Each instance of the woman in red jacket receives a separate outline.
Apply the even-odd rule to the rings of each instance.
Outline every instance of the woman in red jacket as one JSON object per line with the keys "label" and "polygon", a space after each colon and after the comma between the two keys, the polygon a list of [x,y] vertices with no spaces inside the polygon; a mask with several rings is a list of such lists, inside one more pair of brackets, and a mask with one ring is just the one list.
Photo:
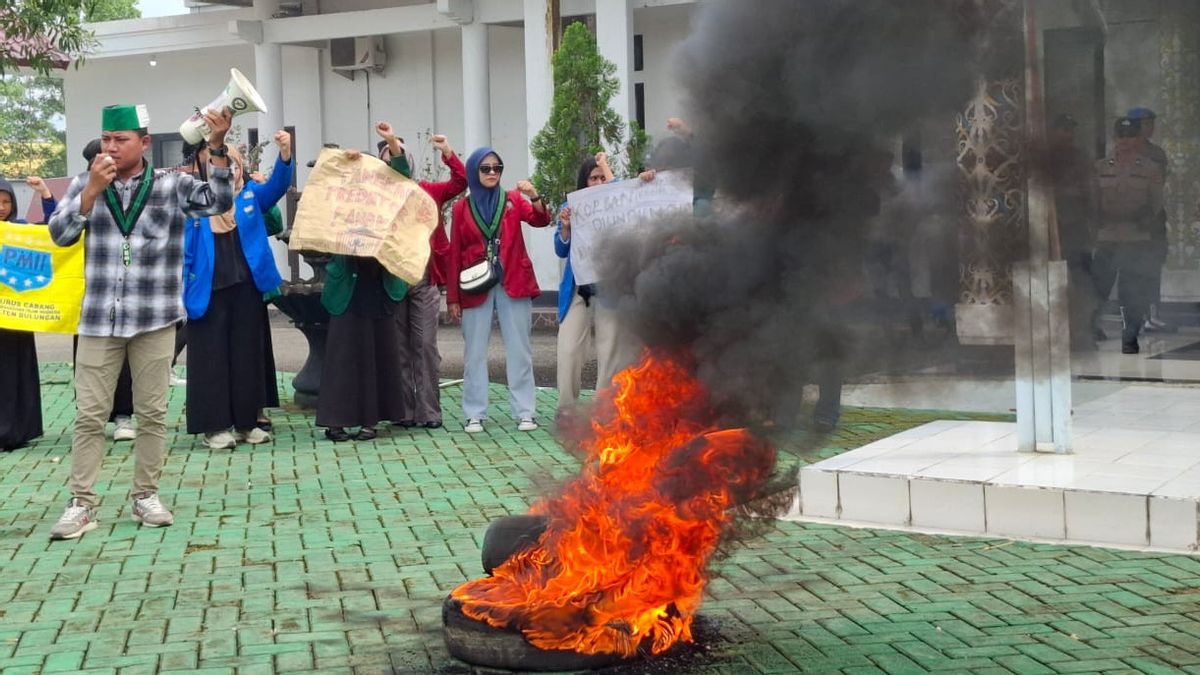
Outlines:
{"label": "woman in red jacket", "polygon": [[[488,146],[473,151],[466,163],[469,197],[456,203],[453,209],[447,275],[447,302],[450,315],[462,321],[465,347],[464,360],[463,410],[468,434],[480,432],[487,415],[488,397],[487,349],[494,311],[498,315],[506,354],[508,383],[512,413],[521,431],[535,431],[535,395],[530,338],[533,299],[539,295],[539,287],[524,242],[520,223],[525,222],[535,227],[546,227],[550,221],[549,210],[529,180],[518,181],[516,190],[505,192],[499,187],[504,165],[498,154]],[[461,288],[461,272],[474,269],[487,259],[499,266],[499,283],[485,289],[472,292]]]}
{"label": "woman in red jacket", "polygon": [[[437,428],[442,426],[442,412],[440,404],[439,371],[441,359],[437,343],[437,329],[442,287],[446,285],[445,269],[449,243],[442,219],[443,206],[464,192],[468,184],[463,163],[454,152],[445,136],[438,134],[429,139],[450,172],[450,180],[440,182],[419,180],[419,184],[437,203],[439,222],[430,239],[431,254],[423,280],[410,288],[405,298],[398,306],[397,319],[403,339],[401,345],[401,387],[405,417],[398,424],[407,427]],[[402,138],[396,137],[390,123],[381,122],[376,125],[377,132],[383,139],[380,143],[380,159],[387,161],[400,156],[408,160]],[[409,162],[407,173],[401,165],[400,172],[411,178],[413,167]]]}

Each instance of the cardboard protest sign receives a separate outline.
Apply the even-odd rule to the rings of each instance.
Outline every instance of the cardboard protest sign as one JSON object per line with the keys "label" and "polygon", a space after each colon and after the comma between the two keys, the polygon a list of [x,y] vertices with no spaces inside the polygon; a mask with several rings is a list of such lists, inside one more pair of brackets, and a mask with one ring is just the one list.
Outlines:
{"label": "cardboard protest sign", "polygon": [[289,242],[289,249],[319,251],[328,253],[376,258],[387,271],[410,284],[417,284],[424,276],[430,253],[429,238],[438,223],[437,205],[415,181],[409,180],[378,159],[365,155],[350,161],[342,150],[326,148],[322,151],[303,189]]}
{"label": "cardboard protest sign", "polygon": [[84,291],[84,255],[83,238],[71,247],[59,247],[53,242],[46,226],[0,222],[0,328],[20,331],[39,332],[76,333]]}
{"label": "cardboard protest sign", "polygon": [[606,237],[670,214],[690,213],[692,209],[692,187],[686,173],[673,172],[658,172],[655,179],[649,182],[633,179],[588,188],[568,194],[568,205],[571,210],[571,265],[577,284],[590,284],[600,280],[595,267],[596,256]]}

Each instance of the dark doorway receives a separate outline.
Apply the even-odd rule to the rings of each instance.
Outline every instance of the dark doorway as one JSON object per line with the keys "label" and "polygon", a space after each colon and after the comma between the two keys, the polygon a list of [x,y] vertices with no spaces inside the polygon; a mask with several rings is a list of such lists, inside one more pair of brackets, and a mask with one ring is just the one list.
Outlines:
{"label": "dark doorway", "polygon": [[1059,114],[1068,113],[1078,121],[1076,136],[1079,147],[1096,160],[1106,155],[1106,138],[1110,125],[1104,114],[1104,62],[1103,35],[1097,30],[1090,28],[1048,29],[1044,34],[1044,57],[1046,120],[1052,120]]}

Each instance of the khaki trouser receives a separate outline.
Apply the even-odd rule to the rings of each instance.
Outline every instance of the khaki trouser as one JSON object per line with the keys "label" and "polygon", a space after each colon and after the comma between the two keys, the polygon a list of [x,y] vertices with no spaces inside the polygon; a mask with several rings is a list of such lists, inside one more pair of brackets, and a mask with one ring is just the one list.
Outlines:
{"label": "khaki trouser", "polygon": [[134,447],[136,456],[133,495],[156,493],[164,461],[168,383],[174,347],[175,329],[173,325],[129,338],[80,336],[75,375],[77,415],[72,446],[72,466],[69,486],[73,497],[91,506],[96,504],[95,486],[106,449],[105,426],[109,416],[117,380],[126,356],[130,362],[134,413],[138,419]]}
{"label": "khaki trouser", "polygon": [[559,391],[559,411],[568,408],[577,401],[580,392],[582,368],[586,360],[588,338],[593,328],[597,360],[597,391],[610,386],[613,375],[636,361],[638,352],[637,340],[623,329],[614,310],[604,305],[595,295],[588,306],[580,295],[575,292],[566,316],[559,325],[557,344],[557,383]]}

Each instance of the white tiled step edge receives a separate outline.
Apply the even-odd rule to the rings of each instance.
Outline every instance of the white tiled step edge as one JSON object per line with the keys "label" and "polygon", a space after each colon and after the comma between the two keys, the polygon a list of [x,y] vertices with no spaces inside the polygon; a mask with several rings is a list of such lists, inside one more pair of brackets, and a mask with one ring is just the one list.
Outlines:
{"label": "white tiled step edge", "polygon": [[1079,429],[1075,455],[1059,456],[1016,452],[1015,424],[943,421],[928,424],[801,469],[800,494],[792,517],[828,519],[892,527],[1086,543],[1149,547],[1185,551],[1200,550],[1200,433],[1118,429]]}

